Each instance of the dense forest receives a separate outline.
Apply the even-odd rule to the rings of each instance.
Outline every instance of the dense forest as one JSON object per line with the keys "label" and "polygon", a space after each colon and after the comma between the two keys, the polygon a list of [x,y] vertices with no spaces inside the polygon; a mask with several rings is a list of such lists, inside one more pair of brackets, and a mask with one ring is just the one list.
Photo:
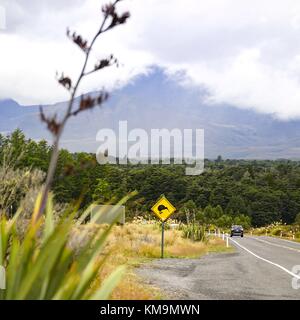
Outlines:
{"label": "dense forest", "polygon": [[[53,187],[55,198],[58,203],[69,203],[82,197],[81,206],[86,207],[94,201],[105,203],[112,199],[116,201],[131,191],[138,190],[138,195],[127,204],[127,214],[129,218],[138,215],[149,216],[151,206],[160,195],[164,194],[178,209],[176,215],[177,219],[185,220],[194,217],[202,223],[213,223],[222,227],[227,227],[232,223],[240,223],[246,226],[263,226],[281,220],[285,223],[293,223],[300,210],[300,162],[288,160],[265,161],[249,160],[223,160],[221,156],[214,160],[205,160],[205,172],[198,176],[185,176],[183,165],[98,165],[94,154],[84,153],[72,153],[61,149]],[[6,161],[8,150],[13,161],[15,170],[24,169],[38,170],[45,173],[49,163],[51,148],[45,140],[37,142],[27,138],[19,129],[7,136],[0,135],[0,160],[2,165]],[[20,197],[14,197],[11,207],[16,210]]]}

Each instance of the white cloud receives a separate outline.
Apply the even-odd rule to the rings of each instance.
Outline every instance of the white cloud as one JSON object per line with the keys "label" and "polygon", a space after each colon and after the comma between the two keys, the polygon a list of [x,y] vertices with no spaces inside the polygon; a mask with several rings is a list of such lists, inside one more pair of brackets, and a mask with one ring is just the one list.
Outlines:
{"label": "white cloud", "polygon": [[[270,113],[284,119],[300,116],[300,2],[296,0],[212,0],[208,1],[188,0],[126,0],[121,3],[122,10],[128,7],[133,15],[128,24],[119,28],[104,36],[95,49],[93,57],[97,58],[99,54],[115,53],[124,65],[123,68],[92,77],[83,85],[82,90],[92,90],[106,84],[112,86],[117,78],[124,82],[143,71],[153,63],[166,68],[172,73],[178,70],[184,70],[186,75],[185,83],[202,86],[209,90],[211,103],[217,102],[232,104],[242,108],[252,108],[260,112]],[[0,97],[12,97],[23,103],[48,103],[67,98],[63,89],[57,87],[54,76],[56,70],[62,70],[74,77],[77,73],[82,56],[80,51],[65,39],[64,31],[67,26],[79,31],[84,35],[91,36],[99,22],[99,0],[74,1],[70,0],[45,0],[35,1],[7,0],[3,3],[7,13],[7,33],[0,33],[0,38],[6,49],[0,51],[0,66],[1,70]]]}
{"label": "white cloud", "polygon": [[[5,50],[0,50],[0,68],[1,72],[0,89],[0,98],[12,98],[23,104],[47,104],[68,99],[67,91],[58,85],[55,79],[56,72],[63,72],[75,79],[83,63],[84,55],[79,48],[66,38],[65,33],[67,26],[90,39],[96,33],[101,17],[101,6],[97,0],[80,1],[81,5],[71,4],[73,1],[29,1],[25,4],[20,1],[10,1],[5,4],[8,14],[8,23],[6,32],[0,33],[0,40],[5,46]],[[80,92],[100,89],[104,86],[109,87],[124,83],[138,74],[147,70],[147,66],[152,64],[151,56],[146,52],[139,50],[131,50],[125,45],[126,41],[122,40],[124,36],[129,38],[131,34],[125,34],[124,30],[127,26],[121,26],[118,30],[114,30],[100,39],[92,54],[90,68],[94,65],[98,58],[102,58],[114,52],[120,63],[120,68],[112,68],[86,78],[80,88]]]}

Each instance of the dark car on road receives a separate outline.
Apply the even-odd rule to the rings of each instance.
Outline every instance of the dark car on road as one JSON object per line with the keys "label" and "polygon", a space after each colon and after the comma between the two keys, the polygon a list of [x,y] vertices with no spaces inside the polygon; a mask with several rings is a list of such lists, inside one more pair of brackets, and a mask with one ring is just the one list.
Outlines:
{"label": "dark car on road", "polygon": [[239,236],[243,237],[243,227],[240,225],[233,225],[231,228],[231,232],[230,236],[232,237],[235,236]]}

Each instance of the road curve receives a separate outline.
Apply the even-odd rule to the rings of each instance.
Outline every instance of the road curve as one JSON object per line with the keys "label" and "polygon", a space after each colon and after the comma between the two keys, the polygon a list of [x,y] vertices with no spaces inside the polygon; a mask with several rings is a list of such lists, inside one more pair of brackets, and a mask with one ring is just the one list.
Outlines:
{"label": "road curve", "polygon": [[[230,239],[230,244],[236,248],[235,253],[210,254],[198,259],[169,259],[157,260],[150,264],[144,266],[137,271],[143,278],[151,284],[162,288],[170,298],[181,299],[251,299],[255,300],[262,299],[295,299],[300,300],[300,289],[293,289],[292,284],[292,279],[298,276],[299,280],[294,279],[294,283],[299,284],[300,288],[300,244],[276,238],[266,237],[245,236],[244,238],[236,237]],[[299,264],[299,273],[293,272],[293,267]]]}

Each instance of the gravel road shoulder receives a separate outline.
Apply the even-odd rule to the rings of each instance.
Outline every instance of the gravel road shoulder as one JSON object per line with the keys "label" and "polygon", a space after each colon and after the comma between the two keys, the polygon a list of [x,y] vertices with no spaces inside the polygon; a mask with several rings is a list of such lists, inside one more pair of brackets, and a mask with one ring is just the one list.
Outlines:
{"label": "gravel road shoulder", "polygon": [[177,259],[175,258],[159,259],[143,265],[135,271],[143,279],[145,283],[158,288],[161,290],[166,299],[192,300],[197,299],[209,299],[206,295],[199,292],[195,292],[192,288],[194,287],[194,279],[193,275],[200,264],[206,265],[211,263],[213,259],[221,258],[225,255],[231,255],[235,253],[210,253],[199,258],[191,259]]}

